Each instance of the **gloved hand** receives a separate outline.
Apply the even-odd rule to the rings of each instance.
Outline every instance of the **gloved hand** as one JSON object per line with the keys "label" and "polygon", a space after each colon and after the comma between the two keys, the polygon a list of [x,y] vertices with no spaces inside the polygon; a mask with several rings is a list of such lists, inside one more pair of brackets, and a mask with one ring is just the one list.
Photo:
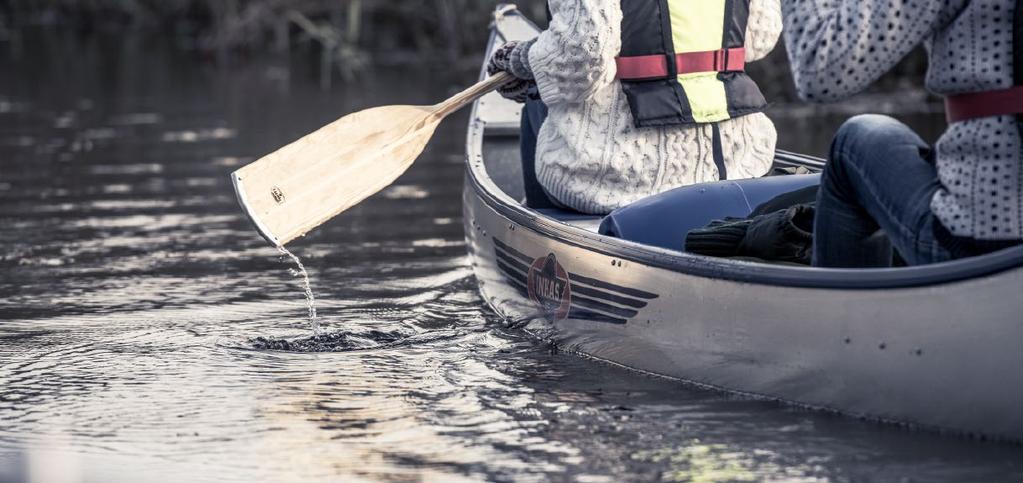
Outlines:
{"label": "gloved hand", "polygon": [[523,43],[513,41],[504,44],[496,50],[489,60],[487,67],[488,74],[493,75],[499,72],[507,72],[515,76],[517,80],[508,83],[497,90],[505,98],[521,103],[526,101],[529,87],[533,78],[532,73],[529,69],[526,57],[528,48],[533,42]]}

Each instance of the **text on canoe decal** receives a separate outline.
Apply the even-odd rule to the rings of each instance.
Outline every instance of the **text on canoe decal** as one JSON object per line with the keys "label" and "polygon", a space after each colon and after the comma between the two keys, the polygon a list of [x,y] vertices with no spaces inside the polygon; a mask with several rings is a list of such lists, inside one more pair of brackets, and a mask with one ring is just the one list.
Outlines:
{"label": "text on canoe decal", "polygon": [[[635,317],[654,299],[658,298],[657,294],[568,271],[558,263],[556,256],[552,255],[538,259],[526,254],[496,238],[493,238],[497,267],[511,286],[540,308],[548,319],[554,320],[571,319],[614,324],[624,324]],[[545,284],[546,291],[540,291],[538,281],[531,274],[542,273],[541,267],[558,266],[565,276],[542,277],[556,282]],[[567,316],[556,318],[558,310],[564,309],[562,302],[568,302]],[[548,264],[548,259],[553,257],[554,265]],[[540,300],[547,300],[548,304],[542,305]],[[562,280],[566,283],[563,289],[560,284]]]}
{"label": "text on canoe decal", "polygon": [[535,259],[529,269],[527,280],[527,290],[529,297],[544,313],[548,320],[555,321],[565,319],[568,315],[571,305],[571,287],[568,274],[558,262],[556,257],[553,253],[543,257]]}

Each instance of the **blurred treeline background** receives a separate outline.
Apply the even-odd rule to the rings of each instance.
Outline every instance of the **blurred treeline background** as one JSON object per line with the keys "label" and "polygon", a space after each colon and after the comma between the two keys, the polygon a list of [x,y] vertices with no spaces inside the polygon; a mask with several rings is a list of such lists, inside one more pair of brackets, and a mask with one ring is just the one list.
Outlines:
{"label": "blurred treeline background", "polygon": [[[59,29],[82,36],[135,34],[167,36],[183,49],[224,62],[244,62],[246,58],[270,53],[315,56],[320,64],[321,84],[328,86],[333,82],[353,79],[361,69],[384,64],[442,63],[447,69],[458,71],[478,69],[489,18],[499,1],[495,0],[0,0],[0,40],[7,40],[16,46],[27,29]],[[749,68],[772,102],[796,101],[783,46],[781,42],[771,56]],[[919,88],[927,62],[924,55],[918,50],[878,83],[873,90],[884,92],[912,90],[911,102],[932,102]],[[543,23],[545,0],[517,0],[518,7],[536,21]]]}
{"label": "blurred treeline background", "polygon": [[[357,69],[361,63],[444,62],[460,64],[464,58],[478,53],[486,37],[488,20],[498,2],[494,0],[0,0],[0,37],[18,36],[23,29],[37,27],[72,29],[80,35],[107,33],[131,33],[169,35],[183,48],[221,57],[257,54],[261,52],[310,51],[344,70]],[[519,7],[535,18],[543,17],[543,0],[519,1]]]}

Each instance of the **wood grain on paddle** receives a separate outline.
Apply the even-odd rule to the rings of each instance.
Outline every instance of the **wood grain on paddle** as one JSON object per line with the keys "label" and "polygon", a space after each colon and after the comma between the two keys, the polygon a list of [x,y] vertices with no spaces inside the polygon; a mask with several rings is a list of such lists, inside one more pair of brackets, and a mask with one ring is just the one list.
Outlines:
{"label": "wood grain on paddle", "polygon": [[348,115],[234,172],[232,177],[239,201],[262,235],[275,245],[282,246],[341,213],[389,185],[408,169],[421,153],[444,118],[512,79],[508,73],[499,73],[434,106],[388,106],[369,109]]}

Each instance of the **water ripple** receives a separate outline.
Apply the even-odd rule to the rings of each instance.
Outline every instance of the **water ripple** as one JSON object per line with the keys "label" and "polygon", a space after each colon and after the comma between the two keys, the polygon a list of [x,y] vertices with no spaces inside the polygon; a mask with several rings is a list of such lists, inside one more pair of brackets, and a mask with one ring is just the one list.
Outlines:
{"label": "water ripple", "polygon": [[[402,94],[421,104],[445,96],[449,86],[434,73],[380,72],[356,96],[318,91],[315,79],[292,78],[289,94],[242,67],[215,73],[143,42],[125,42],[114,64],[100,64],[102,41],[60,48],[61,43],[39,42],[19,61],[0,48],[0,71],[26,75],[0,75],[0,425],[0,481],[322,481],[361,480],[442,481],[863,480],[990,481],[1022,477],[1018,449],[922,434],[745,400],[640,375],[568,355],[505,325],[480,300],[462,239],[460,190],[465,118],[444,124],[425,155],[396,185],[290,245],[308,267],[323,333],[311,335],[303,290],[275,251],[258,237],[238,209],[228,176],[236,168],[359,106],[389,103]],[[47,75],[57,65],[66,76]]]}

